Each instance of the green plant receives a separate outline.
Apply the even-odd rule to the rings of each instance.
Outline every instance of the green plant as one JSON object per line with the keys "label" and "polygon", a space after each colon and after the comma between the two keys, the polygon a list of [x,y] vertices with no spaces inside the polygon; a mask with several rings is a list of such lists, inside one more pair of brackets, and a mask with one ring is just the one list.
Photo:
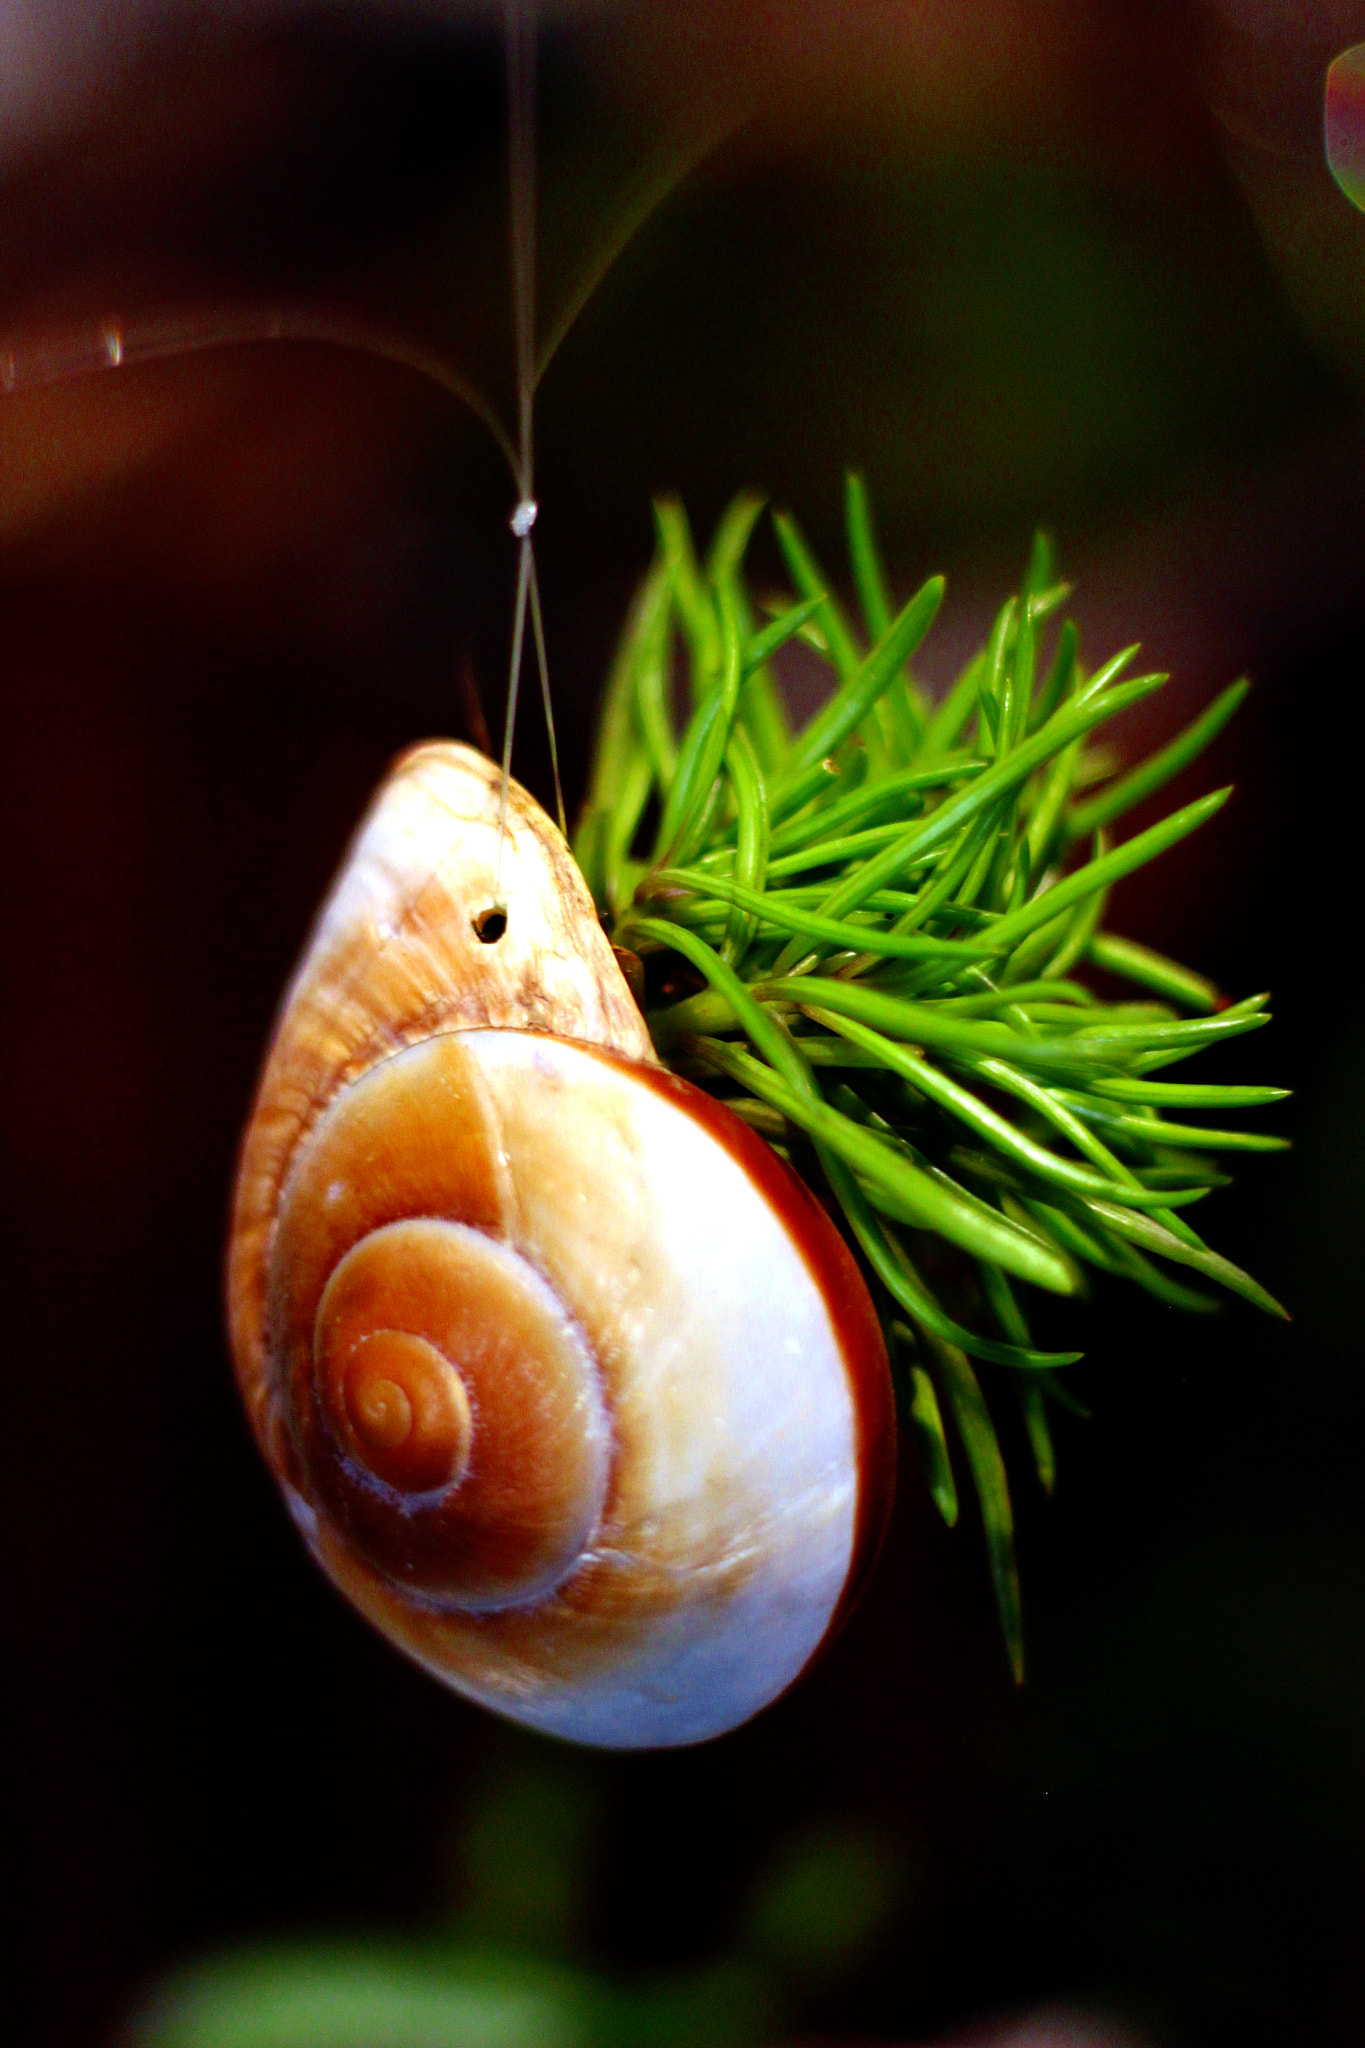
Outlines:
{"label": "green plant", "polygon": [[[1181,840],[1222,807],[1224,789],[1113,845],[1109,828],[1193,761],[1237,708],[1248,685],[1236,682],[1171,743],[1126,773],[1094,741],[1099,728],[1166,680],[1127,674],[1135,647],[1088,673],[1045,537],[1037,537],[1022,585],[941,704],[930,703],[908,666],[940,607],[943,579],[932,578],[893,616],[863,485],[847,479],[847,541],[867,650],[792,518],[773,519],[795,597],[757,608],[743,566],[763,501],[744,495],[729,508],[701,565],[679,504],[658,504],[658,555],[637,596],[607,689],[588,798],[574,847],[617,945],[642,956],[650,1033],[666,1062],[723,1097],[829,1198],[862,1262],[884,1322],[905,1414],[939,1512],[953,1524],[959,1504],[944,1414],[951,1416],[980,1502],[1002,1626],[1016,1676],[1024,1663],[1013,1520],[1006,1470],[978,1366],[1017,1399],[1042,1486],[1054,1479],[1048,1405],[1079,1406],[1059,1375],[1082,1354],[1035,1348],[1019,1283],[1064,1296],[1082,1292],[1089,1269],[1129,1279],[1170,1306],[1206,1313],[1217,1300],[1178,1271],[1284,1314],[1255,1280],[1207,1246],[1188,1215],[1222,1181],[1220,1154],[1278,1149],[1283,1139],[1189,1121],[1193,1115],[1267,1105],[1286,1090],[1166,1080],[1165,1069],[1269,1019],[1264,995],[1229,1004],[1202,976],[1102,929],[1109,887]],[[798,635],[833,668],[834,694],[793,734],[769,663]],[[1133,988],[1136,1000],[1106,1001],[1082,977],[1092,969]],[[688,715],[680,733],[672,713],[679,650]]]}

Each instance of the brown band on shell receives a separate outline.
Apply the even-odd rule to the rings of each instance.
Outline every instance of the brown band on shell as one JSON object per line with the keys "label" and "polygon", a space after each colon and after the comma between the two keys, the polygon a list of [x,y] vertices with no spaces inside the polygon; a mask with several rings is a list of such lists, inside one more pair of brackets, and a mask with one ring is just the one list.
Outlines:
{"label": "brown band on shell", "polygon": [[342,1094],[302,1148],[287,1186],[272,1268],[272,1318],[284,1400],[309,1490],[364,1558],[388,1579],[443,1604],[479,1611],[536,1598],[572,1571],[600,1516],[609,1478],[611,1439],[595,1360],[578,1326],[538,1272],[504,1240],[517,1218],[490,1140],[488,1119],[459,1034],[450,1034],[385,1063]]}
{"label": "brown band on shell", "polygon": [[598,920],[592,898],[561,835],[524,788],[510,781],[501,883],[514,911],[498,943],[484,944],[476,925],[496,894],[501,776],[496,766],[465,745],[433,740],[412,748],[395,762],[350,847],[285,1001],[242,1148],[228,1265],[228,1305],[234,1355],[244,1400],[263,1451],[279,1469],[279,1420],[269,1354],[265,1284],[284,1187],[298,1148],[339,1091],[399,1050],[437,1034],[482,1027],[543,1030],[611,1048],[645,1064],[656,1059],[647,1030]]}

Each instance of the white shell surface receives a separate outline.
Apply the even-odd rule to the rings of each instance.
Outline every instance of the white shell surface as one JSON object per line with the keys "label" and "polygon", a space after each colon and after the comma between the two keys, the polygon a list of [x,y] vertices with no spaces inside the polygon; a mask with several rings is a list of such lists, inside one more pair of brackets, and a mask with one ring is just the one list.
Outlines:
{"label": "white shell surface", "polygon": [[[619,1747],[700,1741],[749,1717],[795,1678],[826,1635],[851,1571],[858,1511],[858,1420],[848,1366],[825,1298],[784,1217],[719,1138],[649,1074],[588,1047],[528,1032],[471,1031],[450,1040],[476,1071],[492,1147],[505,1165],[502,1230],[578,1318],[597,1360],[614,1441],[606,1510],[578,1568],[551,1595],[519,1610],[472,1616],[411,1602],[316,1527],[314,1550],[347,1595],[436,1675],[488,1706],[558,1736]],[[421,1046],[396,1057],[405,1061],[438,1056]]]}

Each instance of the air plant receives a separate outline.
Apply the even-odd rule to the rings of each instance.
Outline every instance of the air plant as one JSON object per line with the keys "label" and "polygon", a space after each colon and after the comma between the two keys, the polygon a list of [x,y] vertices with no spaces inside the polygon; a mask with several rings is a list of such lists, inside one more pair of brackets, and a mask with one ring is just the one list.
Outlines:
{"label": "air plant", "polygon": [[[681,505],[657,504],[658,554],[637,595],[609,680],[576,852],[616,946],[631,957],[654,1043],[667,1063],[728,1101],[820,1190],[858,1254],[884,1324],[904,1414],[937,1509],[951,1526],[960,1512],[949,1423],[978,1496],[1004,1639],[1017,1678],[1024,1663],[1010,1484],[988,1396],[1016,1400],[1041,1484],[1050,1491],[1055,1468],[1049,1409],[1082,1408],[1063,1375],[1083,1354],[1034,1345],[1025,1288],[1074,1297],[1095,1271],[1129,1281],[1170,1307],[1207,1314],[1223,1289],[1277,1316],[1285,1312],[1255,1280],[1204,1242],[1189,1213],[1224,1181],[1225,1154],[1280,1149],[1283,1139],[1202,1120],[1280,1100],[1285,1089],[1167,1079],[1167,1069],[1268,1021],[1266,995],[1229,1003],[1203,976],[1104,928],[1109,889],[1215,816],[1230,792],[1211,793],[1124,840],[1112,828],[1195,759],[1233,715],[1249,686],[1236,681],[1170,743],[1128,770],[1095,744],[1102,726],[1161,687],[1162,674],[1129,674],[1136,647],[1087,669],[1045,536],[1036,538],[1022,583],[942,702],[934,702],[909,667],[943,599],[937,576],[894,611],[862,482],[850,475],[845,499],[849,562],[861,617],[851,620],[791,516],[772,520],[794,593],[759,604],[744,571],[762,500],[738,497],[699,563]],[[830,666],[833,694],[793,732],[771,664],[798,637]],[[1109,1001],[1089,981],[1096,972],[1131,993]]]}

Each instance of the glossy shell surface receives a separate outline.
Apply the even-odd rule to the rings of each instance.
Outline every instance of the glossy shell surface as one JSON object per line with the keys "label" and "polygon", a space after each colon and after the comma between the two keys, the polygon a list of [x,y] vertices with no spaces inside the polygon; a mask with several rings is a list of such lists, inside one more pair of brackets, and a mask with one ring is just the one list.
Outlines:
{"label": "glossy shell surface", "polygon": [[741,1120],[659,1066],[576,869],[550,821],[516,787],[503,870],[509,924],[493,945],[476,928],[495,896],[497,771],[466,748],[431,745],[399,763],[360,832],[284,1007],[243,1151],[228,1273],[237,1372],[257,1434],[317,1560],[357,1607],[424,1666],[468,1696],[546,1731],[620,1747],[697,1741],[742,1721],[791,1683],[841,1618],[875,1550],[889,1507],[894,1440],[885,1352],[867,1293],[843,1240],[808,1191]]}

